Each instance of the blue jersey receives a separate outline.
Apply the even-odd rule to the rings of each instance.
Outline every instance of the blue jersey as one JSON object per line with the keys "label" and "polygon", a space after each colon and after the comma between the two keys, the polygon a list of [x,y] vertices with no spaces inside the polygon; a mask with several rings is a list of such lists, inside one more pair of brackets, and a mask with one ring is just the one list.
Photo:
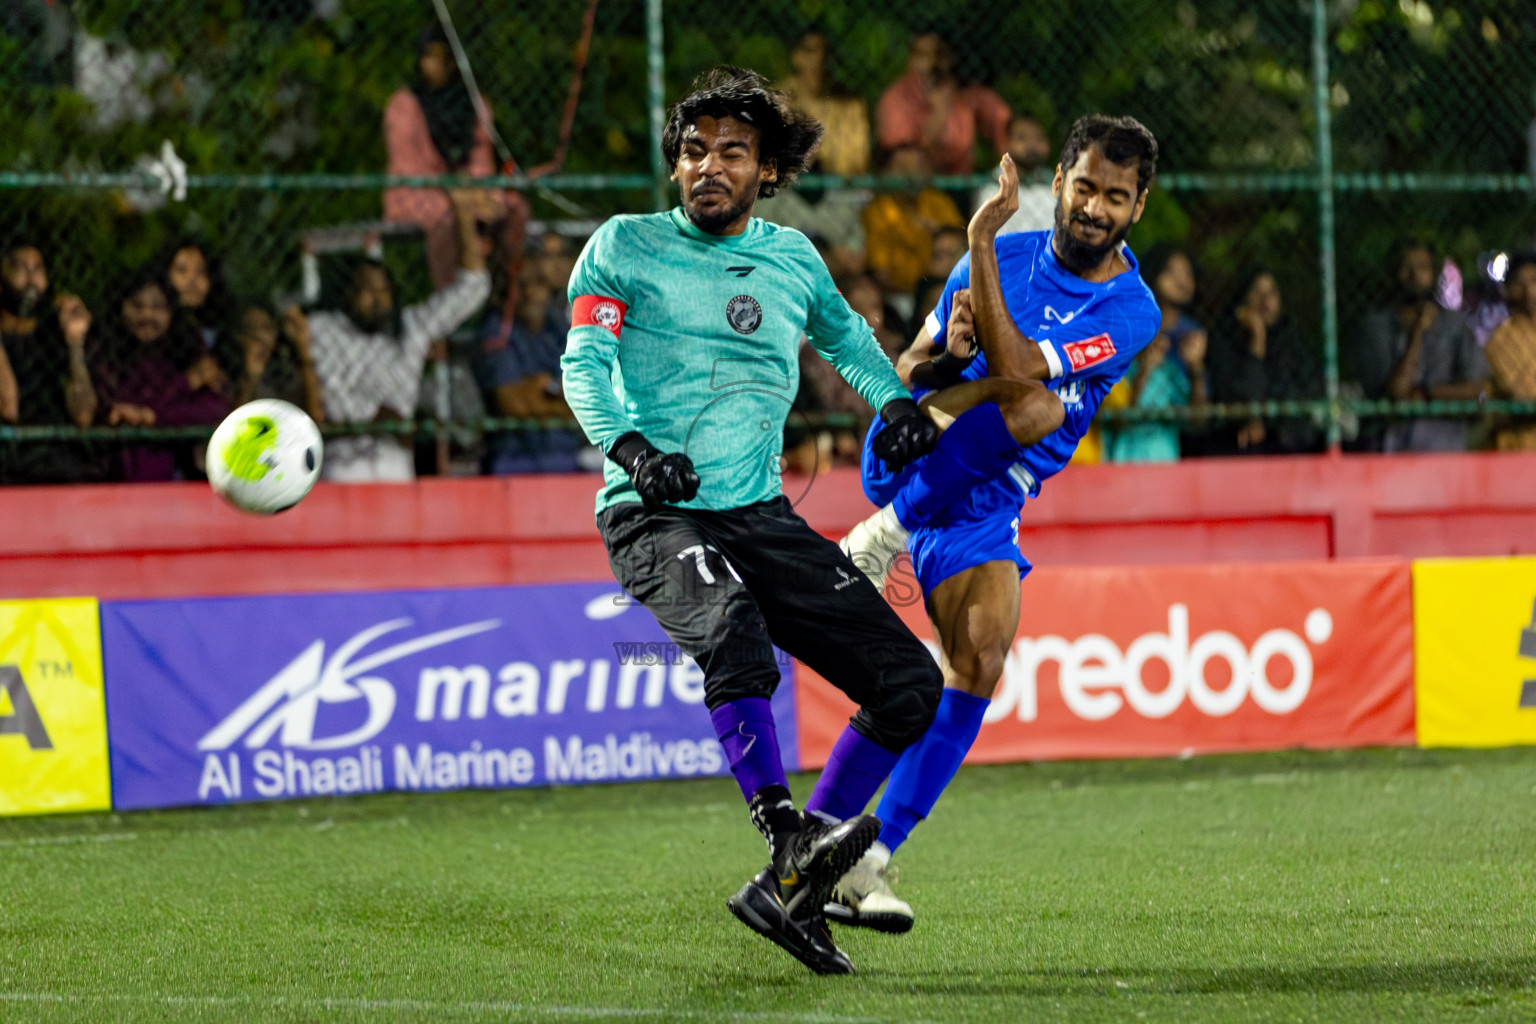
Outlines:
{"label": "blue jersey", "polygon": [[[910,533],[908,541],[914,572],[926,599],[941,582],[977,565],[1000,561],[1016,563],[1022,577],[1032,568],[1017,546],[1021,505],[1039,492],[1042,482],[1066,466],[1104,398],[1159,329],[1162,317],[1149,288],[1142,281],[1130,250],[1121,250],[1130,270],[1102,283],[1087,282],[1066,270],[1053,253],[1050,231],[1004,235],[996,240],[996,251],[1005,306],[1022,333],[1039,345],[1050,372],[1045,384],[1061,398],[1066,413],[1062,426],[1025,451],[1008,473],[976,486]],[[867,495],[875,505],[887,505],[920,465],[921,460],[893,475],[873,451],[878,420],[867,435],[862,460],[862,481]],[[953,270],[939,304],[926,321],[927,334],[942,346],[954,294],[970,284],[969,255]],[[963,373],[968,380],[987,376],[985,355],[979,355]]]}
{"label": "blue jersey", "polygon": [[[1060,396],[1066,413],[1062,426],[1029,449],[1004,484],[1016,492],[1015,509],[1067,464],[1105,397],[1160,328],[1161,314],[1149,287],[1143,282],[1129,247],[1121,250],[1130,270],[1102,283],[1088,282],[1067,270],[1058,260],[1051,245],[1051,230],[1001,235],[994,242],[1005,305],[1022,334],[1038,343],[1051,372],[1045,384]],[[954,293],[970,287],[970,255],[966,254],[951,273],[939,303],[925,321],[931,339],[943,346]],[[962,375],[965,380],[987,376],[985,354],[978,356]]]}

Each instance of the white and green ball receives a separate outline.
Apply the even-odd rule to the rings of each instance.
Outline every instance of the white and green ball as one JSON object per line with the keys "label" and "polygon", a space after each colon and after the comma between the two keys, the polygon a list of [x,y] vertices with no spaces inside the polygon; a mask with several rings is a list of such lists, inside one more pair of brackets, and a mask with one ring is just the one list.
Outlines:
{"label": "white and green ball", "polygon": [[322,440],[315,422],[302,410],[288,402],[266,398],[240,406],[217,427],[208,445],[207,472],[212,489],[235,507],[250,513],[269,515],[291,508],[307,495],[319,477],[322,463]]}

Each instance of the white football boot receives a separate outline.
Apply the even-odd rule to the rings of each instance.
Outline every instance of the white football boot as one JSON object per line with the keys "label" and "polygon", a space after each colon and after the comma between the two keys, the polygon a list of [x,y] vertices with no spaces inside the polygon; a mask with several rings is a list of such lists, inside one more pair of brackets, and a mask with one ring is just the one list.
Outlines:
{"label": "white football boot", "polygon": [[846,926],[868,928],[892,934],[905,933],[913,927],[914,916],[911,906],[893,894],[890,883],[896,881],[896,871],[886,863],[874,851],[862,858],[840,878],[824,908],[825,917],[830,922]]}
{"label": "white football boot", "polygon": [[887,577],[898,556],[906,550],[909,531],[901,525],[891,506],[887,505],[865,520],[855,525],[839,544],[840,548],[870,580],[878,591],[882,591]]}

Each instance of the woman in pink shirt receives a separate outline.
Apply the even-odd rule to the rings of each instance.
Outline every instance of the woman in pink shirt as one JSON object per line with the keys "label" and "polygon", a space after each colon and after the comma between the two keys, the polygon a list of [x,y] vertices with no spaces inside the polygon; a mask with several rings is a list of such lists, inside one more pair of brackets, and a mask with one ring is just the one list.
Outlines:
{"label": "woman in pink shirt", "polygon": [[884,92],[876,109],[880,149],[887,153],[906,146],[920,146],[927,154],[934,174],[969,174],[974,172],[974,145],[979,131],[999,154],[1007,152],[1010,106],[995,92],[979,85],[959,86],[953,72],[948,47],[937,34],[927,33],[915,37],[909,50],[908,71]]}
{"label": "woman in pink shirt", "polygon": [[[384,112],[384,130],[390,176],[436,176],[449,174],[488,177],[498,173],[491,138],[457,66],[441,27],[434,24],[419,36],[417,51],[417,72],[410,85],[394,92]],[[443,189],[389,188],[384,194],[384,216],[387,221],[417,224],[425,232],[428,261],[435,288],[451,285],[460,264],[453,210]],[[520,253],[528,213],[526,201],[517,193],[486,190],[482,193],[484,205],[478,218],[484,224],[498,224],[509,254]],[[492,116],[487,104],[485,118]]]}

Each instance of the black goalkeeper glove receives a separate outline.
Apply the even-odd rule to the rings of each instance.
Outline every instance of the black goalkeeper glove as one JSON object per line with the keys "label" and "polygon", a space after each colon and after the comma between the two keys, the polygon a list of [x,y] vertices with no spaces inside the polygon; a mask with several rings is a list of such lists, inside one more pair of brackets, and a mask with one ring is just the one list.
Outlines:
{"label": "black goalkeeper glove", "polygon": [[700,484],[700,479],[687,455],[679,452],[663,453],[652,445],[639,432],[630,432],[617,439],[608,451],[608,457],[625,469],[647,509],[656,509],[665,504],[687,501],[696,497]]}
{"label": "black goalkeeper glove", "polygon": [[939,437],[939,430],[932,420],[921,413],[916,403],[910,398],[898,398],[887,403],[879,413],[886,425],[874,436],[873,451],[887,466],[891,473],[897,473],[912,461],[931,452]]}

